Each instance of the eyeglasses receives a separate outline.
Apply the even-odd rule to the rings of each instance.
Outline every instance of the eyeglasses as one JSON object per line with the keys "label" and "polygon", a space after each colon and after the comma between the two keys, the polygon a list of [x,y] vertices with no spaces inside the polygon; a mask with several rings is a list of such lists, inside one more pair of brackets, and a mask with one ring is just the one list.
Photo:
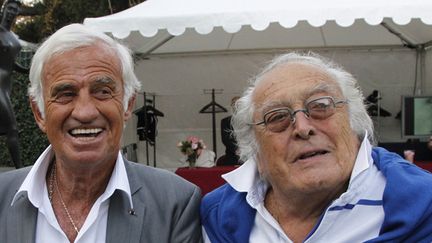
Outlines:
{"label": "eyeglasses", "polygon": [[344,104],[349,103],[345,100],[341,100],[335,101],[333,97],[328,96],[324,96],[319,98],[314,99],[307,102],[304,109],[292,110],[286,107],[277,108],[269,111],[264,114],[262,121],[255,123],[249,125],[263,125],[272,132],[278,133],[283,131],[287,129],[290,125],[295,123],[295,116],[297,112],[302,112],[309,118],[316,120],[323,120],[333,115],[338,107],[340,107]]}

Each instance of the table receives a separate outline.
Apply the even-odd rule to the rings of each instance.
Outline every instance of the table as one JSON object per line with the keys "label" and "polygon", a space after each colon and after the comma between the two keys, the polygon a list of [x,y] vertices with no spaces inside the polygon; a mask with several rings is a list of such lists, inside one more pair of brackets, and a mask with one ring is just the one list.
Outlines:
{"label": "table", "polygon": [[[231,171],[237,168],[239,166],[216,166],[208,168],[202,167],[197,167],[193,168],[185,167],[178,168],[175,173],[180,176],[201,188],[202,194],[203,196],[209,192],[224,184],[225,180],[220,176]],[[432,172],[432,161],[416,161],[415,164],[420,167],[431,172]]]}
{"label": "table", "polygon": [[196,167],[192,168],[186,167],[179,168],[174,172],[180,176],[201,188],[202,194],[203,196],[209,192],[222,185],[225,183],[225,180],[220,176],[231,171],[237,168],[239,166],[216,166],[208,168],[202,167]]}
{"label": "table", "polygon": [[432,172],[432,162],[430,161],[415,161],[414,164],[422,168],[431,172]]}

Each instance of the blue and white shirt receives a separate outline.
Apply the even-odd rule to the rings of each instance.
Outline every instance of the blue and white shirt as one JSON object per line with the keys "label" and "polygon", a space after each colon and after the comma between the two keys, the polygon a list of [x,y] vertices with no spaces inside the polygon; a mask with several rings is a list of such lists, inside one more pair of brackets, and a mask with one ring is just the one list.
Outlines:
{"label": "blue and white shirt", "polygon": [[[406,161],[398,155],[378,147],[372,148],[368,141],[364,140],[361,145],[351,176],[347,191],[329,205],[323,214],[320,220],[306,238],[304,242],[423,242],[432,243],[432,174]],[[257,242],[291,242],[276,221],[263,206],[264,196],[268,187],[259,177],[254,161],[250,161],[234,171],[224,176],[228,183],[209,193],[203,198],[201,206],[201,219],[205,232],[206,242],[218,243],[234,242],[238,243]]]}
{"label": "blue and white shirt", "polygon": [[[364,139],[360,147],[358,155],[356,159],[347,191],[344,193],[329,206],[323,215],[319,223],[311,233],[305,242],[362,242],[377,236],[384,217],[384,212],[382,206],[382,197],[386,180],[373,163],[371,155],[371,146],[368,140]],[[250,243],[275,242],[292,242],[282,229],[278,223],[264,206],[264,201],[267,190],[269,186],[265,181],[260,178],[255,161],[248,160],[245,164],[236,170],[224,175],[223,178],[236,190],[240,192],[246,192],[246,200],[249,205],[257,211],[253,228],[249,240]],[[354,217],[356,221],[351,220]]]}

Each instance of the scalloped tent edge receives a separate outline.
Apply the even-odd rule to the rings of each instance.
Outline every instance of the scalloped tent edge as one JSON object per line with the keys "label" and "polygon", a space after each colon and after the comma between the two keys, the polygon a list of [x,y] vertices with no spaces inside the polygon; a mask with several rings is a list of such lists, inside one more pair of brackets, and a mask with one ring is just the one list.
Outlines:
{"label": "scalloped tent edge", "polygon": [[[414,0],[409,2],[402,0],[371,0],[357,1],[329,0],[324,2],[317,0],[292,1],[288,0],[271,0],[267,1],[251,0],[226,0],[214,1],[186,0],[182,1],[168,0],[148,0],[129,9],[112,15],[96,18],[85,18],[84,24],[108,33],[121,40],[137,53],[175,53],[253,49],[330,47],[351,46],[379,46],[402,45],[412,46],[425,44],[432,40],[432,36],[426,30],[432,33],[432,3],[428,0]],[[286,44],[279,43],[281,39],[286,40]],[[308,40],[303,42],[302,38]]]}

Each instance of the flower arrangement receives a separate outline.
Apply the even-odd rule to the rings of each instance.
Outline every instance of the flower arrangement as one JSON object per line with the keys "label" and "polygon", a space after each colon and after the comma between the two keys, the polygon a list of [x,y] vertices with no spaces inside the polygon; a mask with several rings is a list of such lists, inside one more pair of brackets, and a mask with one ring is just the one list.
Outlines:
{"label": "flower arrangement", "polygon": [[183,154],[187,156],[186,162],[187,161],[188,162],[190,167],[195,167],[195,163],[199,155],[201,150],[206,148],[206,147],[202,139],[197,138],[199,137],[192,136],[188,136],[187,139],[178,143],[177,146]]}

